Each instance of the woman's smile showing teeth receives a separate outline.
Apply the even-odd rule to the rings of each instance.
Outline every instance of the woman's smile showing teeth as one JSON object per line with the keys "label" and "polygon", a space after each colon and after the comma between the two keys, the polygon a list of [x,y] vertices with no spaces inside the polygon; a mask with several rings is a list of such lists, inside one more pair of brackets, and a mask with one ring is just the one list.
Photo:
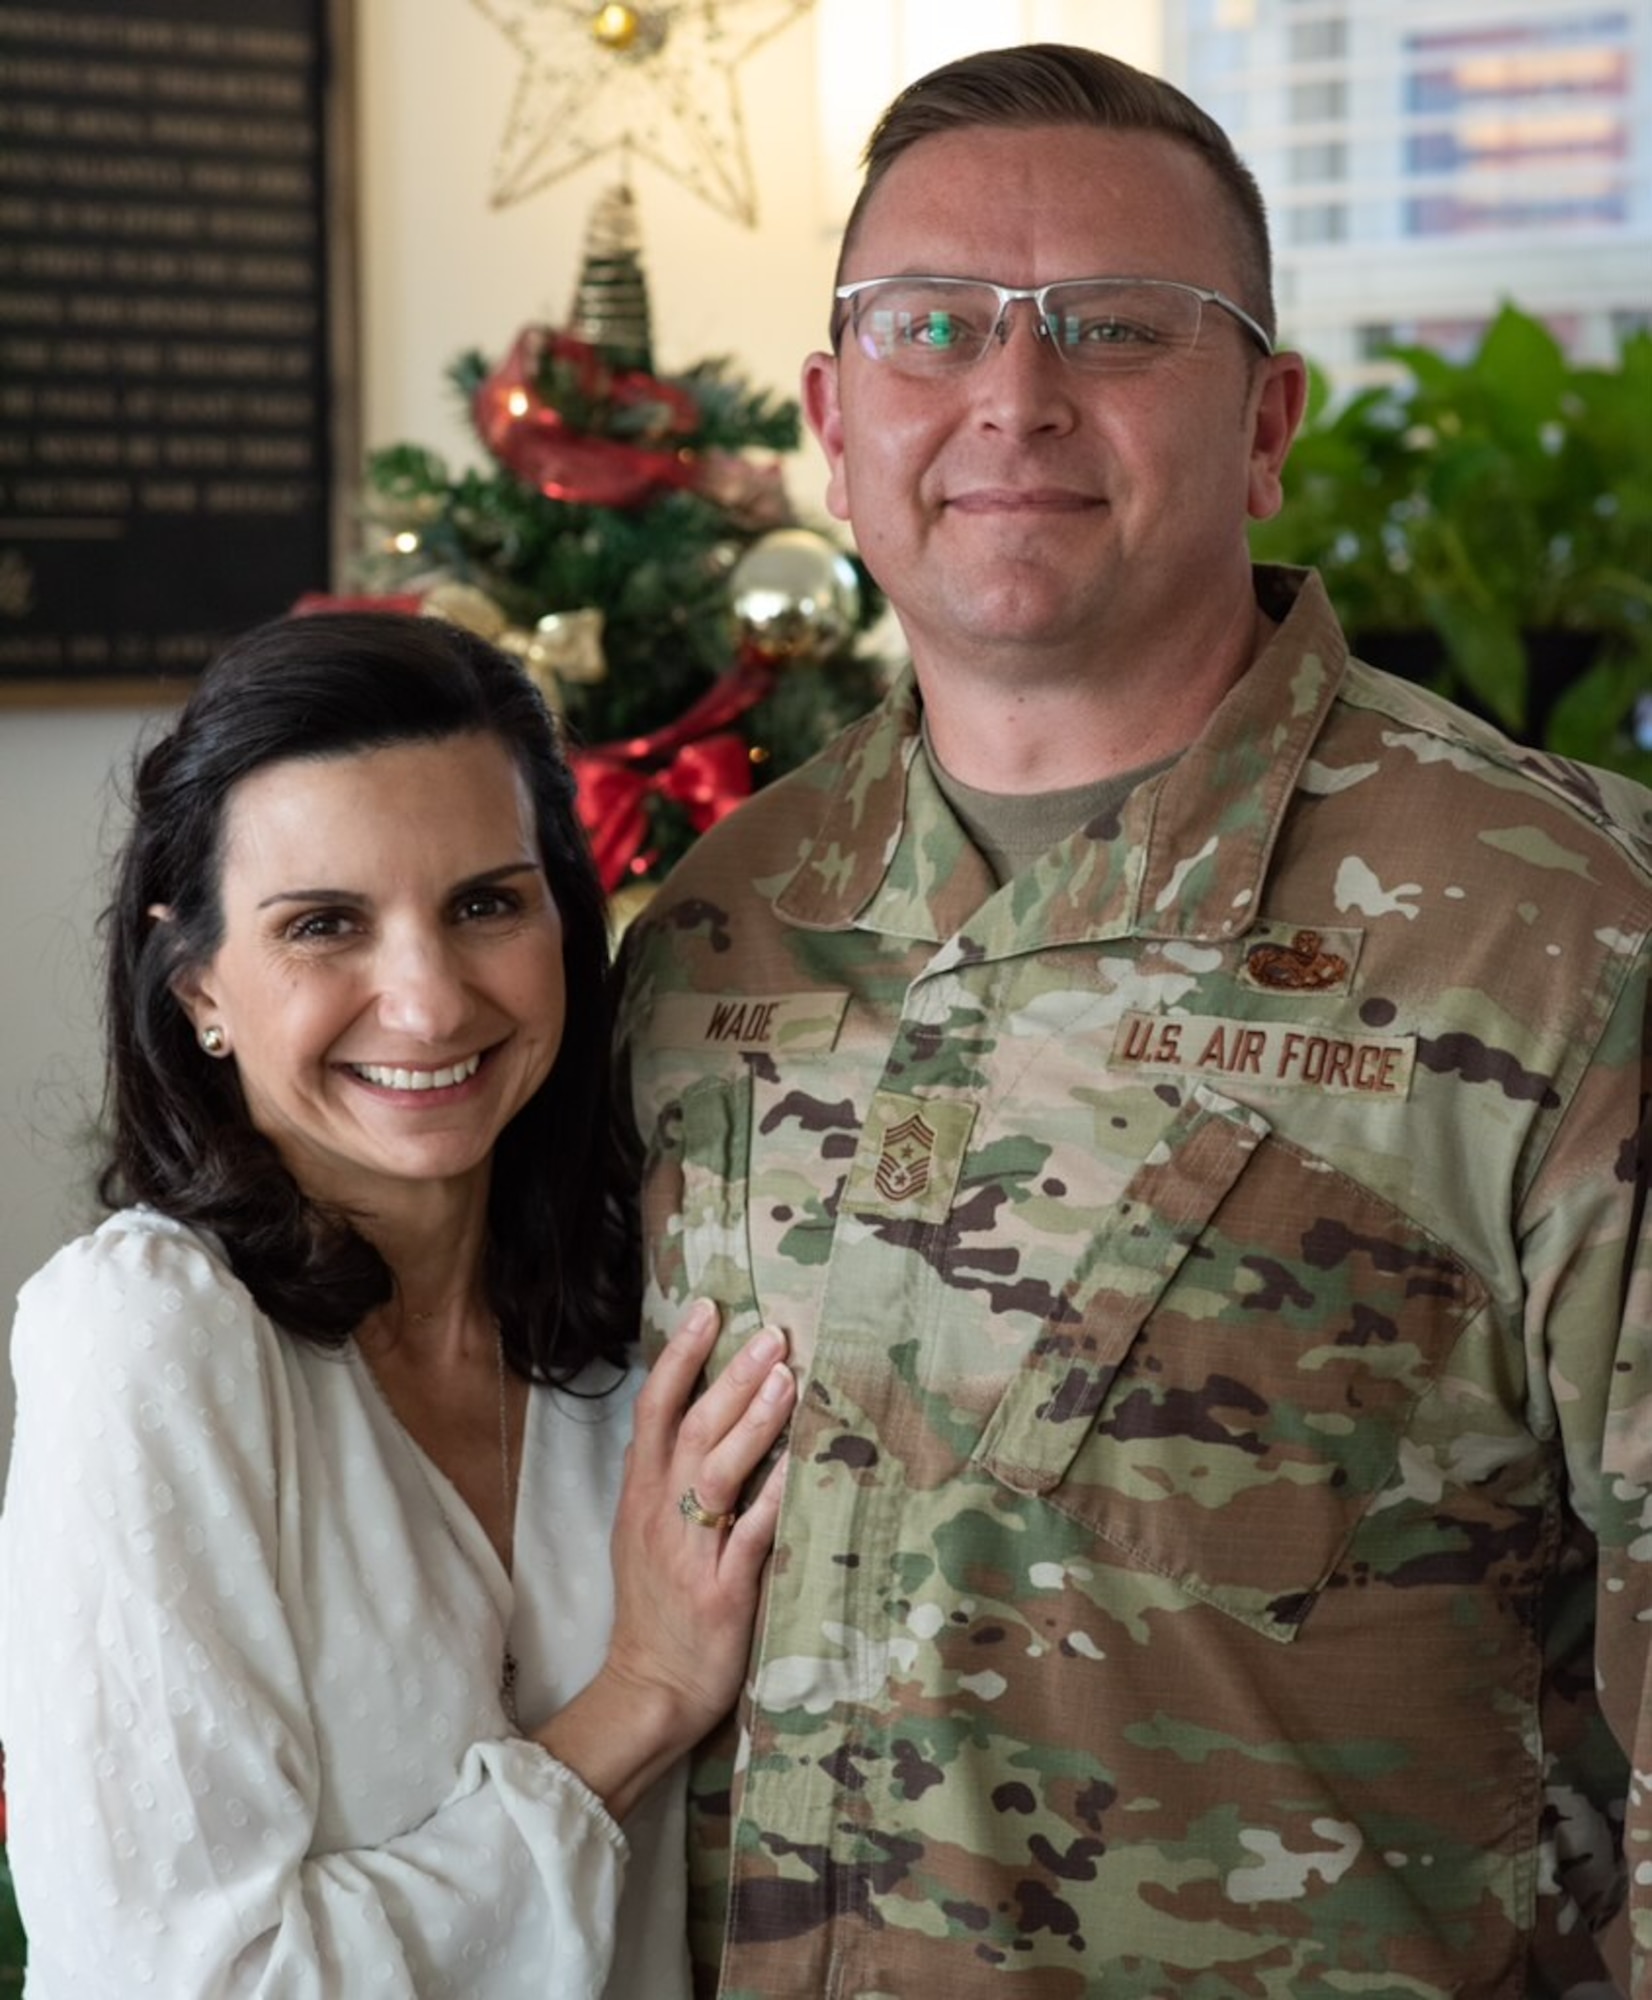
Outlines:
{"label": "woman's smile showing teeth", "polygon": [[422,1092],[446,1088],[465,1082],[479,1070],[482,1058],[478,1052],[447,1067],[436,1069],[416,1069],[359,1063],[346,1064],[351,1072],[370,1084],[387,1089]]}
{"label": "woman's smile showing teeth", "polygon": [[337,757],[279,761],[240,780],[226,813],[223,938],[191,998],[198,1014],[221,1026],[254,1127],[272,1141],[307,1195],[419,1231],[444,1202],[486,1204],[494,1143],[549,1080],[562,1040],[566,1000],[561,916],[541,856],[532,793],[503,742],[483,733],[438,743],[405,743]]}

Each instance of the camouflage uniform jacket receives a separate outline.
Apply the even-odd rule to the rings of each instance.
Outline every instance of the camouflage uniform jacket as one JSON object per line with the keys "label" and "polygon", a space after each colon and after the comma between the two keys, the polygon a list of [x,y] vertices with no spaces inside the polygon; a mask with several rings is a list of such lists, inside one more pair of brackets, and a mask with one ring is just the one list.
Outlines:
{"label": "camouflage uniform jacket", "polygon": [[1258,590],[1287,622],[1174,767],[997,890],[928,773],[910,680],[826,752],[701,839],[631,937],[622,1027],[645,1166],[652,1339],[701,1291],[726,1308],[724,1355],[764,1319],[790,1331],[802,1389],[748,1701],[697,1770],[701,1990],[764,2000],[937,1996],[1507,1996],[1563,1993],[1604,1977],[1589,1926],[1609,1914],[1627,1841],[1643,1994],[1652,1988],[1652,1210],[1647,1201],[1652,797],[1626,782],[1519,750],[1448,705],[1352,660],[1316,578],[1261,571]]}

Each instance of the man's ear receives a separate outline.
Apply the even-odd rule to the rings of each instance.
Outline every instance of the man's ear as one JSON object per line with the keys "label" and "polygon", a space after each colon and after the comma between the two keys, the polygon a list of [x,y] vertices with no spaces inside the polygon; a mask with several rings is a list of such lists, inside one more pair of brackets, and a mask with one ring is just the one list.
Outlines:
{"label": "man's ear", "polygon": [[850,520],[844,463],[842,418],[839,399],[838,358],[827,352],[814,352],[807,357],[802,369],[801,398],[805,420],[825,455],[829,474],[825,502],[829,513],[837,520]]}
{"label": "man's ear", "polygon": [[1289,450],[1305,410],[1308,390],[1307,366],[1301,354],[1284,349],[1262,363],[1250,417],[1251,441],[1247,504],[1249,516],[1262,521],[1278,513],[1283,500],[1282,473]]}

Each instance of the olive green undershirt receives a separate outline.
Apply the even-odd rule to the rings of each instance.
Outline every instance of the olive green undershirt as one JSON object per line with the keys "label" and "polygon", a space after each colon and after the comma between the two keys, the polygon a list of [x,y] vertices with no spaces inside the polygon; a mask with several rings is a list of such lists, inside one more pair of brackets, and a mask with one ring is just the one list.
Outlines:
{"label": "olive green undershirt", "polygon": [[1047,850],[1094,820],[1115,818],[1133,789],[1177,761],[1174,755],[1139,768],[1076,787],[1026,795],[982,791],[962,783],[943,767],[934,753],[925,720],[922,745],[936,783],[957,819],[989,863],[1000,886]]}

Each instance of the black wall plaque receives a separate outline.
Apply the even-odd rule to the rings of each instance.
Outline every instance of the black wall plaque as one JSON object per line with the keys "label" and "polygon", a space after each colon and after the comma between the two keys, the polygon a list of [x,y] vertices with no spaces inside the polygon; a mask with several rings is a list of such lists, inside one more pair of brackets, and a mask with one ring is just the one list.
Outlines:
{"label": "black wall plaque", "polygon": [[347,0],[0,0],[0,699],[150,699],[198,671],[223,639],[334,579],[342,513],[335,491],[355,475]]}

